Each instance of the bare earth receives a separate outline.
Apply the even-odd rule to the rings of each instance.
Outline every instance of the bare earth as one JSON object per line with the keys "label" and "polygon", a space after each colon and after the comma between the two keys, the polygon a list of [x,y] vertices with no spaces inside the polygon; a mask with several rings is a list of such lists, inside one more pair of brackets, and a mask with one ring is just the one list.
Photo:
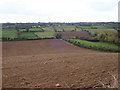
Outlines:
{"label": "bare earth", "polygon": [[[52,39],[50,40],[45,40],[25,41],[4,42],[3,43],[3,77],[3,88],[60,88],[71,88],[69,87],[76,88],[86,88],[103,87],[100,81],[104,83],[106,85],[112,84],[113,83],[113,79],[112,75],[117,75],[118,68],[117,60],[118,62],[118,54],[116,53],[110,53],[100,52],[92,50],[81,48],[74,46],[69,43],[62,40]],[[60,84],[57,87],[56,84]]]}

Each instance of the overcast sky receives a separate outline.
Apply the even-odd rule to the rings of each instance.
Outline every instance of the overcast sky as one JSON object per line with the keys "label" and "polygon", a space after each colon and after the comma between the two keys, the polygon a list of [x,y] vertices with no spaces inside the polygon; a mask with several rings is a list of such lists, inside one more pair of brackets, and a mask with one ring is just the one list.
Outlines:
{"label": "overcast sky", "polygon": [[120,0],[0,0],[0,21],[1,23],[6,22],[105,22],[114,21],[118,21],[118,1]]}

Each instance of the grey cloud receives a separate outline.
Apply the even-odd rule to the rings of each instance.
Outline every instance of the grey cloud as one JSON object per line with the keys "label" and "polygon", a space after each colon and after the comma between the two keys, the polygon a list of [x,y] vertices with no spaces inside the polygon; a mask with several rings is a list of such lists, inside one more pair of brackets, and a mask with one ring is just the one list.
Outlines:
{"label": "grey cloud", "polygon": [[[114,20],[118,17],[113,17],[114,14],[115,16],[116,9],[115,11],[115,7],[118,3],[118,0],[57,0],[59,1],[53,0],[49,1],[49,0],[16,0],[1,0],[0,7],[0,12],[1,16],[4,16],[4,18],[1,18],[0,16],[0,20],[7,21],[7,20],[18,21],[18,19],[22,21],[23,19],[22,18],[26,18],[26,20],[34,21],[34,18],[39,18],[44,21],[50,21],[48,20],[57,21],[65,21],[63,20],[75,21],[73,20],[77,21],[77,19],[81,20],[81,16],[83,18],[82,21],[85,18],[87,18],[88,21],[90,17],[91,18],[95,20],[96,22],[97,18],[96,20],[97,17],[99,21],[102,16],[106,21],[110,19],[106,17],[106,12],[108,12],[110,13],[109,16],[110,17]],[[68,19],[63,19],[63,17],[67,18]],[[21,18],[17,18],[17,17],[21,17]],[[38,1],[38,3],[36,2]],[[46,2],[48,1],[48,3]],[[45,2],[42,2],[43,1]],[[27,18],[28,17],[30,18]]]}

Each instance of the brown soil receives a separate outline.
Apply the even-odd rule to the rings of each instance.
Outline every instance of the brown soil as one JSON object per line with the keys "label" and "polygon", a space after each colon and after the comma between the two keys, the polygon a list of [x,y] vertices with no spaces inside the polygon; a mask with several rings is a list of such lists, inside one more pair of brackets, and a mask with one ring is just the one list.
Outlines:
{"label": "brown soil", "polygon": [[69,38],[75,38],[78,37],[76,38],[87,39],[91,39],[91,37],[89,33],[90,32],[82,31],[80,32],[58,32],[62,34],[62,38],[66,38],[64,39]]}
{"label": "brown soil", "polygon": [[77,47],[72,45],[69,43],[62,40],[52,39],[50,40],[45,40],[25,41],[4,42],[3,43],[3,77],[3,88],[71,88],[88,88],[103,87],[100,81],[104,83],[107,86],[113,83],[113,77],[110,75],[117,75],[117,66],[118,54],[116,53],[108,53],[95,51]]}

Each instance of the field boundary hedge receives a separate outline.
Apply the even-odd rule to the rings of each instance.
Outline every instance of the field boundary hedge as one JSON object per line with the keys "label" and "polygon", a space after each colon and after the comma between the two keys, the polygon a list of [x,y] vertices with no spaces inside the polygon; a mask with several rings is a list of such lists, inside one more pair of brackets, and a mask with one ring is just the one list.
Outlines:
{"label": "field boundary hedge", "polygon": [[35,40],[40,40],[51,39],[55,39],[53,38],[40,38],[32,39],[20,38],[16,38],[12,39],[8,38],[2,38],[2,41],[22,41]]}
{"label": "field boundary hedge", "polygon": [[[63,39],[66,41],[73,44],[73,45],[84,48],[91,49],[99,51],[110,52],[120,52],[120,50],[119,46],[118,45],[115,46],[118,46],[118,47],[117,49],[113,48],[103,47],[94,46],[86,44],[88,43],[84,44],[79,41],[74,41],[74,39]],[[82,41],[86,41],[88,40],[84,40]],[[88,42],[90,42],[89,40]],[[92,43],[94,43],[93,41]],[[78,39],[77,38],[77,40],[78,40]],[[109,44],[109,43],[108,42],[108,44]]]}

